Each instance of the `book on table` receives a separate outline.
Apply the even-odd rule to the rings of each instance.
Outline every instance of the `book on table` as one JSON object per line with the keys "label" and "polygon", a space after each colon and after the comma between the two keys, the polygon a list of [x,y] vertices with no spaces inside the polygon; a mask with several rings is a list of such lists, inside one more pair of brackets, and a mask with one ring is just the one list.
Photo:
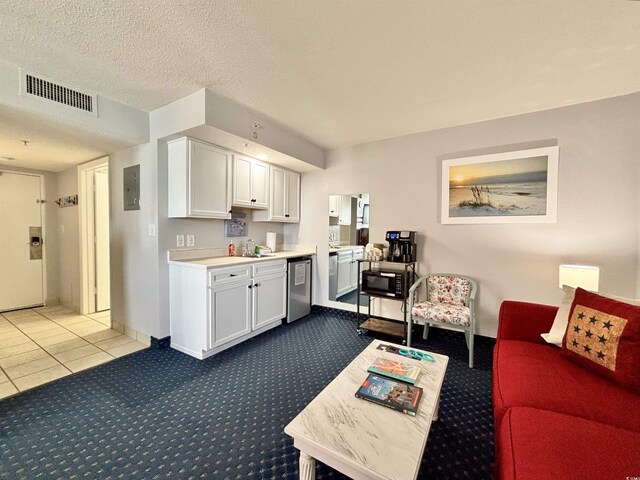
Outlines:
{"label": "book on table", "polygon": [[422,397],[423,389],[419,387],[395,380],[379,375],[371,373],[356,392],[355,396],[362,399],[390,408],[409,415],[415,416],[417,411],[418,405]]}
{"label": "book on table", "polygon": [[377,357],[374,361],[371,366],[367,369],[369,373],[374,373],[413,384],[415,383],[420,373],[420,367],[416,365],[409,365],[399,361],[381,357]]}

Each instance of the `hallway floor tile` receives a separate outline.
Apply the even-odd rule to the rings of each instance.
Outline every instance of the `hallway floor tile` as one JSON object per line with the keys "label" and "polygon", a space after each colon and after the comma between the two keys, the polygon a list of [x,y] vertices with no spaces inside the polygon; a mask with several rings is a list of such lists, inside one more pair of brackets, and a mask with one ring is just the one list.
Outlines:
{"label": "hallway floor tile", "polygon": [[51,306],[0,313],[0,399],[4,398],[80,371],[114,360],[119,357],[147,348],[147,345],[110,328],[111,320],[109,311],[84,316],[60,306]]}

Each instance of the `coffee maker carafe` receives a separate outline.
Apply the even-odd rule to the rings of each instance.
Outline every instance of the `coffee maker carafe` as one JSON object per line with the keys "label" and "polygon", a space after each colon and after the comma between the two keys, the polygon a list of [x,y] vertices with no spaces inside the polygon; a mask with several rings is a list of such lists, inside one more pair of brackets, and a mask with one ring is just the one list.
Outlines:
{"label": "coffee maker carafe", "polygon": [[395,262],[412,262],[416,261],[416,256],[415,231],[387,231],[385,239],[389,244],[389,255],[387,260]]}

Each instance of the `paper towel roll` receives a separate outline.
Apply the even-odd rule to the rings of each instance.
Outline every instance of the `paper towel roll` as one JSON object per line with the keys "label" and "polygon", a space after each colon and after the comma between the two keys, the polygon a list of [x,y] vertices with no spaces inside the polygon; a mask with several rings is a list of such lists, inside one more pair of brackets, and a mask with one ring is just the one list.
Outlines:
{"label": "paper towel roll", "polygon": [[276,252],[276,244],[277,236],[276,232],[267,232],[266,235],[266,246],[270,248],[272,252]]}

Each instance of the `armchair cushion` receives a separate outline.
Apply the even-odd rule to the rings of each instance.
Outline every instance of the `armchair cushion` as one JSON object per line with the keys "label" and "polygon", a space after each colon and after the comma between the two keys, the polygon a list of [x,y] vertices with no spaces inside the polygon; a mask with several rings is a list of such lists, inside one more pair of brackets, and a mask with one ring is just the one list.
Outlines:
{"label": "armchair cushion", "polygon": [[425,323],[429,321],[433,321],[441,323],[463,326],[470,326],[470,309],[469,307],[452,304],[429,302],[421,302],[413,306],[411,313],[414,317],[418,317],[424,319]]}
{"label": "armchair cushion", "polygon": [[471,288],[470,282],[466,279],[451,275],[431,275],[427,281],[427,290],[428,300],[432,302],[462,306],[466,306],[466,300]]}

